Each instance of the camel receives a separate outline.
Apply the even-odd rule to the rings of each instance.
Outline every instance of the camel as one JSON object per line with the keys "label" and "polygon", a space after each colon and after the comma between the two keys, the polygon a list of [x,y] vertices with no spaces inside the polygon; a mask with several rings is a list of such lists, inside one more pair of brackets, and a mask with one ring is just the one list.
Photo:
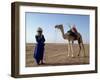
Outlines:
{"label": "camel", "polygon": [[[70,53],[72,57],[74,57],[73,52],[73,48],[74,40],[75,42],[77,39],[79,47],[78,57],[80,54],[80,52],[83,48],[84,54],[85,57],[85,49],[83,43],[82,37],[80,33],[78,32],[77,31],[77,36],[72,35],[67,32],[68,33],[64,33],[63,25],[61,23],[60,25],[56,25],[55,28],[60,29],[60,30],[62,34],[63,39],[68,40],[68,56],[67,54],[68,58],[70,55]],[[73,44],[70,43],[71,41],[72,43]],[[70,52],[71,50],[71,53]]]}

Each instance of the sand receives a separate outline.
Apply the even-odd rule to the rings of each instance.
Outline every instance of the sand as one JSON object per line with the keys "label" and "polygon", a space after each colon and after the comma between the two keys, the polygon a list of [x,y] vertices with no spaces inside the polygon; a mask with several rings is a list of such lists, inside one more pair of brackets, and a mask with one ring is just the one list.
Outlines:
{"label": "sand", "polygon": [[85,64],[83,65],[88,64],[89,64],[89,44],[84,44],[85,48],[85,55],[86,55],[85,57],[83,52],[82,50],[79,57],[78,55],[79,49],[78,44],[74,44],[73,46],[74,50],[74,57],[69,56],[71,57],[69,57],[67,56],[68,52],[67,47],[69,46],[67,44],[59,43],[46,43],[45,46],[45,51],[44,60],[45,64],[43,65],[37,65],[33,57],[34,47],[35,49],[35,44],[29,43],[27,43],[26,46],[26,67],[30,67],[45,66],[54,66],[58,65],[56,66],[63,65],[78,65]]}

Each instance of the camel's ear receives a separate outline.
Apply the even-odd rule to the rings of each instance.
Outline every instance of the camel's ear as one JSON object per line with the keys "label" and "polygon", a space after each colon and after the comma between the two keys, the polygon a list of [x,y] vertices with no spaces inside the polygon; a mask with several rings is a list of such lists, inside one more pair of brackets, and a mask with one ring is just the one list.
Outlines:
{"label": "camel's ear", "polygon": [[63,26],[63,24],[59,24],[62,26]]}
{"label": "camel's ear", "polygon": [[57,25],[54,27],[57,28]]}
{"label": "camel's ear", "polygon": [[55,27],[56,29],[58,25],[56,25]]}

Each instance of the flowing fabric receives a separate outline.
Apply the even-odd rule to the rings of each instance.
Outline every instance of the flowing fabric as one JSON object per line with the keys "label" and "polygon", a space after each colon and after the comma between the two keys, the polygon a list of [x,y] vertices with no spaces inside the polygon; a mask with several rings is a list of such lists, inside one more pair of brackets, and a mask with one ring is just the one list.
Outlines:
{"label": "flowing fabric", "polygon": [[45,43],[44,45],[45,39],[43,35],[41,37],[37,35],[35,36],[36,40],[37,44],[36,44],[34,52],[34,57],[38,65],[41,59],[42,61],[43,59],[44,51],[44,47]]}

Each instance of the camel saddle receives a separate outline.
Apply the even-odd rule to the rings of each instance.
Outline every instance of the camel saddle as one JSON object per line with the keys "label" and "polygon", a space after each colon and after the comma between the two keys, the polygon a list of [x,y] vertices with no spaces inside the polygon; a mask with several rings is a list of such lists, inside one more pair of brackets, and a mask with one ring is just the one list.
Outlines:
{"label": "camel saddle", "polygon": [[72,36],[77,37],[77,32],[72,32],[72,30],[67,31],[68,34]]}

